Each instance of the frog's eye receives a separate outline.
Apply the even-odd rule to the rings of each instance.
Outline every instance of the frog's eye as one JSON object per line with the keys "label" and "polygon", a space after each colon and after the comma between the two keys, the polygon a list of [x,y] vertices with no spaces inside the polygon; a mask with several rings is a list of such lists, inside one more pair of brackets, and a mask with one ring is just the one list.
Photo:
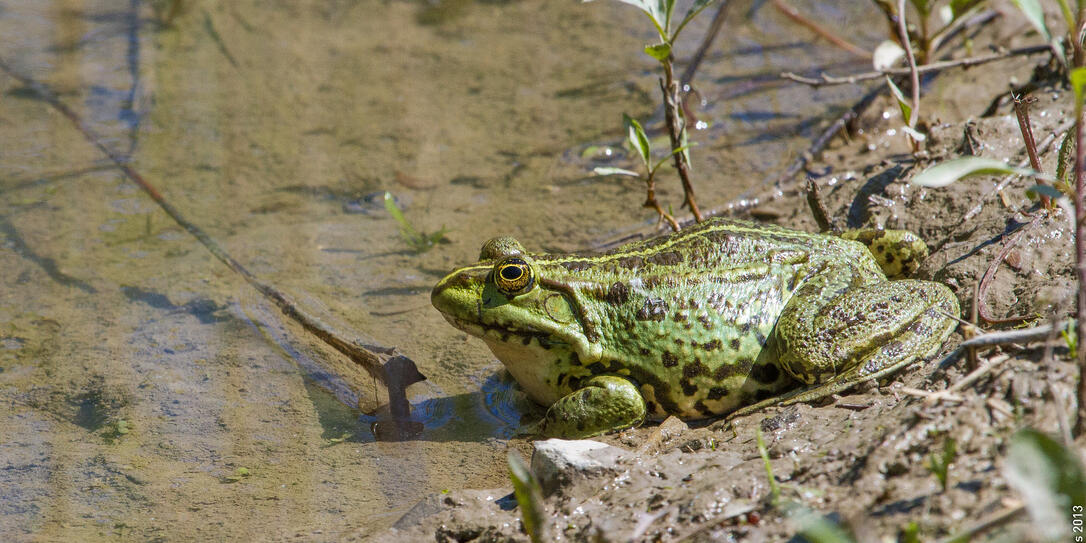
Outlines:
{"label": "frog's eye", "polygon": [[534,286],[534,279],[532,269],[524,259],[518,256],[512,256],[504,259],[495,264],[493,274],[494,282],[499,291],[510,297],[526,293]]}

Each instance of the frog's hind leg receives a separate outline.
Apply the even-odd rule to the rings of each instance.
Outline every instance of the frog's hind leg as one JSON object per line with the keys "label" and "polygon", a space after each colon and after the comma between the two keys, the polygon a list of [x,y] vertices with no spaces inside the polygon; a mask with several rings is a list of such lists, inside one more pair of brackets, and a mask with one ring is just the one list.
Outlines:
{"label": "frog's hind leg", "polygon": [[785,405],[818,399],[843,391],[857,384],[888,375],[917,360],[933,356],[956,327],[959,308],[957,299],[946,286],[933,282],[913,280],[882,281],[860,287],[847,289],[820,304],[818,294],[825,292],[824,286],[810,285],[812,289],[803,296],[805,288],[801,288],[786,307],[779,320],[773,336],[780,366],[786,372],[810,386],[756,404],[735,412],[733,416],[745,414],[775,403]]}

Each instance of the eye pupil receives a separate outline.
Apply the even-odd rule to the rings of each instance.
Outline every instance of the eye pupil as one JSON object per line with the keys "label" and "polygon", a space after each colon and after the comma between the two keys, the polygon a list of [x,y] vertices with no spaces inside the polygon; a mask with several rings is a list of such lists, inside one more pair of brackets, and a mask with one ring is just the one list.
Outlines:
{"label": "eye pupil", "polygon": [[502,278],[508,281],[514,281],[518,279],[523,275],[523,271],[517,266],[511,265],[503,268],[500,272]]}
{"label": "eye pupil", "polygon": [[495,266],[492,273],[494,283],[498,290],[509,297],[521,295],[530,291],[534,283],[532,270],[528,263],[520,256],[513,256],[498,262]]}

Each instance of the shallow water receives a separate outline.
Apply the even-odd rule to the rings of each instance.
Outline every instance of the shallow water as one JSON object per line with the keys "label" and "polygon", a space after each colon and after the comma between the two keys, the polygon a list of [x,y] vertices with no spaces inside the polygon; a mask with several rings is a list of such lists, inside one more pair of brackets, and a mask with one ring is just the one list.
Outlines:
{"label": "shallow water", "polygon": [[[336,539],[387,527],[424,495],[450,488],[501,486],[505,481],[504,454],[522,411],[516,393],[484,345],[450,328],[428,304],[429,287],[453,266],[473,260],[483,240],[497,234],[514,234],[531,250],[571,250],[623,235],[653,222],[638,183],[591,176],[595,165],[634,167],[620,148],[622,112],[658,122],[655,65],[639,50],[652,38],[647,19],[619,2],[469,1],[180,2],[183,9],[166,25],[171,2],[0,1],[0,58],[18,72],[44,82],[114,150],[249,269],[331,323],[400,350],[415,360],[429,380],[409,388],[413,411],[425,426],[419,439],[378,443],[356,404],[380,401],[371,382],[345,370],[340,355],[308,337],[159,210],[64,118],[17,80],[0,73],[0,397],[0,540],[45,539],[288,537]],[[858,97],[854,87],[816,90],[780,83],[778,71],[825,65],[839,72],[865,62],[817,41],[764,3],[732,5],[729,21],[695,80],[705,104],[695,110],[708,127],[693,134],[695,181],[703,209],[720,205],[782,172],[829,116]],[[392,191],[415,226],[429,232],[448,226],[448,242],[420,255],[408,250],[374,192]],[[853,29],[848,38],[868,48],[882,39],[872,11],[842,13],[827,3],[794,3],[820,21]],[[667,173],[657,191],[664,203],[679,207],[678,183]],[[687,29],[680,51],[695,49],[711,13]]]}

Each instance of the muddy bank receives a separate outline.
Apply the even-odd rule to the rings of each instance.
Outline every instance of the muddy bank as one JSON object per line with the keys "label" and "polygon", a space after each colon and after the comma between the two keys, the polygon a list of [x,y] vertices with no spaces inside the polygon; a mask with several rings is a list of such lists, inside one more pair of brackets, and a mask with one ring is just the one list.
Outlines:
{"label": "muddy bank", "polygon": [[[974,368],[967,355],[940,366],[936,363],[963,339],[958,331],[935,360],[909,369],[880,386],[868,385],[820,404],[773,408],[731,421],[660,427],[653,425],[597,439],[626,451],[612,468],[560,486],[546,499],[546,514],[556,535],[572,541],[681,541],[786,540],[819,517],[841,525],[862,541],[893,540],[916,534],[921,541],[942,538],[1020,507],[1023,497],[1009,486],[1005,477],[1007,444],[1015,431],[1028,426],[1061,437],[1074,422],[1077,369],[1063,339],[978,353],[981,364],[994,364],[980,379],[958,391],[954,400],[931,401],[913,391],[939,391],[955,384]],[[971,178],[942,189],[925,189],[907,183],[925,165],[966,152],[1016,163],[1026,158],[1019,127],[1007,105],[986,119],[968,113],[978,109],[933,100],[941,120],[933,124],[923,160],[915,160],[902,137],[895,104],[884,99],[863,116],[851,141],[836,143],[808,167],[838,227],[877,226],[915,230],[931,243],[933,253],[917,275],[949,284],[961,301],[966,318],[975,304],[974,288],[1008,240],[1021,232],[1007,259],[999,266],[984,298],[991,315],[1068,316],[1074,305],[1073,248],[1067,215],[1061,209],[1034,220],[1037,209],[1024,193],[1034,181],[993,176]],[[526,541],[509,485],[491,490],[457,490],[425,501],[391,530],[371,540]],[[1070,91],[1051,83],[1035,93],[1032,119],[1045,171],[1055,171],[1056,149],[1070,122]],[[797,228],[817,230],[803,197],[794,193],[754,210],[754,216]],[[1024,512],[1002,520],[982,537],[1035,542],[1041,537]],[[942,76],[940,90],[991,88],[990,82],[970,72]],[[767,471],[756,445],[756,432],[764,433],[772,470],[786,506],[773,504]],[[930,462],[952,441],[956,451],[944,488]],[[1032,65],[1022,60],[1010,71],[1027,72]],[[1081,438],[1073,448],[1081,454],[1086,444]]]}

